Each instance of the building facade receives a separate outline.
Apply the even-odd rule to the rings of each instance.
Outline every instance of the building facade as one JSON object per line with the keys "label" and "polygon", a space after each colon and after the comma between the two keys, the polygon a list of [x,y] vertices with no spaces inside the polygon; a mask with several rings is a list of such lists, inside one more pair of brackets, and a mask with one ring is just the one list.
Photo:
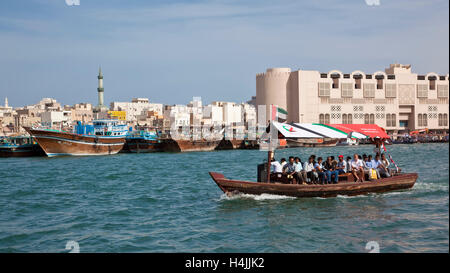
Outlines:
{"label": "building facade", "polygon": [[376,124],[386,129],[388,133],[394,136],[417,130],[426,129],[438,133],[448,132],[449,126],[449,108],[448,97],[449,75],[439,75],[432,72],[425,75],[420,75],[412,72],[410,65],[392,64],[387,69],[370,74],[360,71],[356,71],[347,74],[337,70],[324,73],[317,71],[300,70],[292,71],[288,68],[268,68],[266,73],[256,74],[256,104],[266,106],[266,116],[269,117],[271,103],[288,110],[288,122],[340,124]]}

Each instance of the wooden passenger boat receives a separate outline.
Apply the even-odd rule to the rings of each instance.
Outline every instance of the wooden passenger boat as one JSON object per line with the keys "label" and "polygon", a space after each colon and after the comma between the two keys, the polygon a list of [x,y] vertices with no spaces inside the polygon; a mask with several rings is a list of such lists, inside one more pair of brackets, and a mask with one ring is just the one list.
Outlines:
{"label": "wooden passenger boat", "polygon": [[334,197],[341,195],[351,196],[372,193],[377,193],[412,188],[418,177],[417,173],[408,173],[400,174],[387,178],[380,179],[372,181],[360,182],[340,182],[337,184],[313,185],[303,184],[288,184],[276,183],[253,182],[227,179],[221,173],[211,172],[209,174],[221,190],[227,194],[234,194],[239,193],[259,195],[262,194],[268,194],[281,195],[295,197]]}
{"label": "wooden passenger boat", "polygon": [[[372,143],[376,145],[376,150],[381,153],[381,147],[386,151],[383,141],[390,138],[383,129],[373,124],[366,125],[342,124],[329,125],[325,124],[290,124],[271,122],[268,138],[268,158],[267,163],[258,165],[258,182],[227,179],[223,174],[215,172],[209,172],[210,175],[221,190],[228,195],[237,193],[252,194],[258,195],[263,194],[268,194],[281,195],[295,197],[334,197],[340,195],[344,195],[351,196],[372,193],[377,193],[397,190],[408,189],[413,187],[418,177],[418,173],[401,173],[398,168],[393,176],[386,178],[381,178],[363,182],[355,182],[352,175],[348,173],[339,176],[339,182],[335,184],[289,184],[289,179],[283,179],[282,175],[274,174],[270,175],[270,163],[273,157],[273,153],[277,147],[280,136],[286,139],[319,138],[330,138],[338,140],[348,136],[349,137],[360,139],[370,139]],[[390,156],[393,165],[397,166]],[[278,176],[282,177],[279,179],[273,179]]]}
{"label": "wooden passenger boat", "polygon": [[[91,127],[86,127],[86,125],[80,125],[75,129],[73,133],[58,130],[44,129],[35,129],[27,127],[24,127],[27,132],[34,137],[48,157],[64,155],[109,155],[118,153],[122,148],[125,142],[127,131],[125,125],[119,125],[117,120],[96,120]],[[84,130],[84,133],[80,133],[79,130]],[[89,132],[86,133],[87,128]]]}

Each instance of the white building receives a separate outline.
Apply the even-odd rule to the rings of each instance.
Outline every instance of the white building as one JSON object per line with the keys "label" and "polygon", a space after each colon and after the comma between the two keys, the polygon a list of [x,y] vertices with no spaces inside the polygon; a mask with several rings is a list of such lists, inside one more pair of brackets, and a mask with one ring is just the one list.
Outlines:
{"label": "white building", "polygon": [[71,111],[49,111],[41,113],[41,122],[42,126],[53,128],[60,128],[70,126],[71,122]]}
{"label": "white building", "polygon": [[137,121],[139,115],[143,115],[147,111],[153,111],[163,116],[163,104],[157,103],[150,103],[147,98],[133,98],[131,102],[112,102],[110,105],[110,110],[115,111],[125,111],[126,115],[127,121],[132,122]]}

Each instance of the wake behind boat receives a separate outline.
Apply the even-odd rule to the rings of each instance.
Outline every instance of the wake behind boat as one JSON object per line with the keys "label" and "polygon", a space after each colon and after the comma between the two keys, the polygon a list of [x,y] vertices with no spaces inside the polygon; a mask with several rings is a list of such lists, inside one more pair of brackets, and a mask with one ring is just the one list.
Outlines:
{"label": "wake behind boat", "polygon": [[34,137],[41,147],[49,157],[64,155],[108,155],[118,153],[122,148],[125,142],[125,138],[127,134],[127,129],[126,125],[119,124],[119,120],[94,120],[92,125],[86,125],[79,123],[75,126],[73,132],[41,128],[34,128],[24,127],[27,132]]}

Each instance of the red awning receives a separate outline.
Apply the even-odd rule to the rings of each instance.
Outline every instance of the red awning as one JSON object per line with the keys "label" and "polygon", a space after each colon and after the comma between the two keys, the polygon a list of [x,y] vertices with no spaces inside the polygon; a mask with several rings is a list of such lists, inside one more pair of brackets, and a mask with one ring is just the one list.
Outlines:
{"label": "red awning", "polygon": [[373,124],[331,124],[329,125],[346,133],[355,132],[362,134],[363,134],[371,138],[377,138],[375,137],[390,139],[389,135],[386,134],[385,130],[377,125]]}

